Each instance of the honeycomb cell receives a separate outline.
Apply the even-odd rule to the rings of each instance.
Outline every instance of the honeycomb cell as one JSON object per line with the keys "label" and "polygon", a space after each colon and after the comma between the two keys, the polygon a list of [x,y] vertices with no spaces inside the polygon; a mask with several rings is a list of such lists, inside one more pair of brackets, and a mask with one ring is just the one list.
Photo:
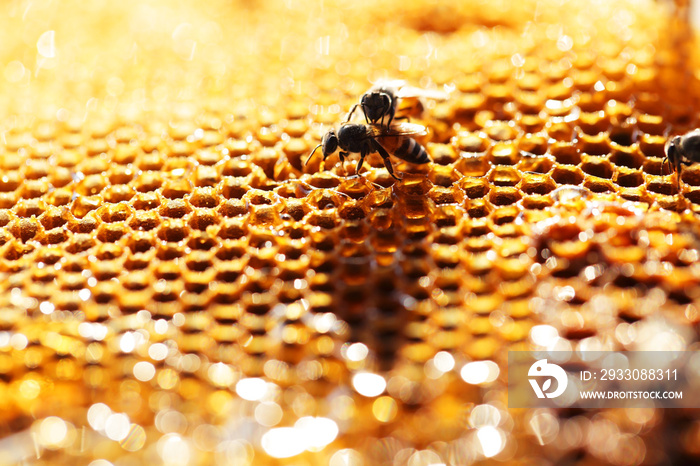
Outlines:
{"label": "honeycomb cell", "polygon": [[520,176],[516,170],[509,167],[495,167],[490,173],[489,180],[492,185],[499,186],[514,186],[518,184],[520,180]]}
{"label": "honeycomb cell", "polygon": [[517,163],[519,156],[519,152],[516,147],[512,144],[508,143],[499,143],[494,145],[491,149],[491,158],[494,164],[499,165],[514,165]]}
{"label": "honeycomb cell", "polygon": [[578,144],[580,151],[585,154],[597,156],[607,155],[610,151],[609,136],[607,132],[603,132],[592,136],[581,134]]}
{"label": "honeycomb cell", "polygon": [[586,173],[601,178],[609,179],[613,177],[614,171],[613,165],[607,160],[599,157],[584,156],[581,165],[581,169]]}
{"label": "honeycomb cell", "polygon": [[584,175],[581,169],[577,167],[572,167],[560,166],[555,168],[552,173],[552,179],[557,183],[561,185],[567,184],[570,185],[580,185],[584,179]]}
{"label": "honeycomb cell", "polygon": [[610,121],[609,117],[605,111],[600,110],[593,112],[582,112],[579,117],[579,127],[585,134],[593,136],[608,131],[610,125]]}
{"label": "honeycomb cell", "polygon": [[556,183],[549,176],[534,174],[526,174],[522,180],[521,189],[525,194],[537,194],[541,195],[548,194],[556,188]]}

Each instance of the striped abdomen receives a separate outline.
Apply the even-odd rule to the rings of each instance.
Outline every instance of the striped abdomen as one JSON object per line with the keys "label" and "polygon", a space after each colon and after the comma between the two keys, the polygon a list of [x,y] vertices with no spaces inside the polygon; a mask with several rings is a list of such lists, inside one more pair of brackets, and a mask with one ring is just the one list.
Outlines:
{"label": "striped abdomen", "polygon": [[430,162],[430,159],[426,150],[423,146],[410,137],[404,137],[399,147],[394,151],[393,155],[411,163],[420,164],[424,164]]}

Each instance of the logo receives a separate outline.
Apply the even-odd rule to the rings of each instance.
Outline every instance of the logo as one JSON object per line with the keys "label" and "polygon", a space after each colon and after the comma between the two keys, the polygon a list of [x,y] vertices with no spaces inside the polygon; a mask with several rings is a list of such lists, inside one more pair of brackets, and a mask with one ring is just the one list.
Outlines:
{"label": "logo", "polygon": [[[536,379],[529,378],[529,381],[538,398],[555,398],[561,395],[565,390],[568,383],[568,379],[565,371],[559,365],[548,363],[546,359],[542,359],[535,362],[530,368],[528,372],[528,377],[548,377],[541,387]],[[552,393],[548,392],[552,384],[552,378],[556,379],[557,383],[556,389]]]}

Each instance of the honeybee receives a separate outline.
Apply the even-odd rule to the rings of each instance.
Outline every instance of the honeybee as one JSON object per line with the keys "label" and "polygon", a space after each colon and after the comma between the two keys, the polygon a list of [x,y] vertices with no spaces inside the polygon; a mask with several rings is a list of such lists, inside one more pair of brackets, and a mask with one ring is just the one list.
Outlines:
{"label": "honeybee", "polygon": [[[384,81],[379,81],[362,96],[359,103],[354,105],[351,109],[346,120],[346,123],[350,121],[355,110],[360,106],[365,116],[366,123],[377,124],[389,128],[397,112],[398,103],[400,99],[413,98],[419,98],[423,97],[438,100],[446,100],[449,96],[447,93],[436,90],[428,90],[405,85],[405,81],[399,80],[386,80]],[[409,118],[406,116],[400,116],[399,118]],[[384,122],[386,117],[387,121],[385,126]],[[420,100],[416,106],[420,105]]]}
{"label": "honeybee", "polygon": [[350,123],[344,123],[337,130],[331,129],[325,134],[321,143],[313,149],[306,161],[307,164],[318,148],[322,148],[324,161],[340,147],[339,157],[342,163],[350,153],[359,153],[360,157],[356,170],[358,175],[367,155],[376,152],[381,156],[388,171],[393,178],[400,179],[395,175],[390,159],[390,152],[395,156],[411,163],[420,164],[429,163],[430,159],[425,148],[410,136],[426,134],[426,128],[421,125],[406,123],[396,124],[390,127]]}
{"label": "honeybee", "polygon": [[680,190],[680,180],[682,167],[691,165],[700,161],[700,129],[696,129],[682,136],[675,136],[666,143],[665,148],[666,156],[662,162],[668,162],[670,172],[677,172],[677,184],[679,192]]}

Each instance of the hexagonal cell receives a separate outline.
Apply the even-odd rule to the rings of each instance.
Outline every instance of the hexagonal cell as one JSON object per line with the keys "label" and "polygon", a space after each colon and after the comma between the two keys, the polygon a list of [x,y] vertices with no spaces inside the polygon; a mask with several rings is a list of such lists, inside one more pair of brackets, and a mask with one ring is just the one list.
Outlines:
{"label": "hexagonal cell", "polygon": [[466,120],[473,119],[475,115],[483,105],[485,101],[485,97],[479,92],[466,92],[458,97],[455,102],[454,109],[455,107],[455,117],[459,120]]}
{"label": "hexagonal cell", "polygon": [[662,158],[665,157],[664,147],[667,139],[662,136],[656,136],[648,134],[643,134],[639,140],[639,146],[642,153],[647,157],[658,157]]}
{"label": "hexagonal cell", "polygon": [[574,126],[572,123],[565,121],[550,120],[545,124],[545,129],[549,137],[557,141],[571,141],[574,137]]}
{"label": "hexagonal cell", "polygon": [[581,134],[577,143],[578,147],[583,154],[594,155],[599,156],[608,154],[610,151],[609,136],[606,131],[596,135],[592,135]]}
{"label": "hexagonal cell", "polygon": [[463,155],[458,161],[455,166],[458,172],[468,177],[476,177],[483,176],[490,170],[490,164],[487,155],[481,155],[473,156]]}
{"label": "hexagonal cell", "polygon": [[641,186],[628,188],[626,187],[621,187],[618,192],[619,196],[623,199],[635,202],[644,202],[648,204],[653,203],[653,200],[644,185],[639,185]]}
{"label": "hexagonal cell", "polygon": [[462,207],[458,205],[440,205],[442,206],[437,206],[433,214],[434,221],[437,227],[442,228],[451,227],[459,225],[465,213]]}
{"label": "hexagonal cell", "polygon": [[637,115],[637,126],[639,130],[650,135],[663,136],[668,128],[668,123],[666,123],[661,115],[652,115],[643,113]]}
{"label": "hexagonal cell", "polygon": [[[579,97],[578,105],[582,112],[592,113],[604,110],[607,99],[603,92],[583,92]],[[593,84],[599,80],[598,75],[593,71],[588,75],[590,79],[594,79]]]}
{"label": "hexagonal cell", "polygon": [[511,167],[497,166],[492,169],[489,174],[489,180],[493,185],[498,186],[515,186],[520,180],[520,176],[517,170]]}
{"label": "hexagonal cell", "polygon": [[[344,202],[338,194],[330,190],[325,190],[319,189],[313,191],[305,200],[307,205],[313,206],[316,209],[321,210],[340,207]],[[267,204],[272,205],[273,203],[271,198]]]}
{"label": "hexagonal cell", "polygon": [[428,195],[433,201],[436,205],[451,204],[463,201],[464,197],[464,193],[460,189],[455,186],[447,187],[434,186],[430,191]]}
{"label": "hexagonal cell", "polygon": [[522,196],[517,188],[511,187],[493,187],[489,194],[489,200],[493,205],[498,206],[504,206],[513,204],[520,200]]}
{"label": "hexagonal cell", "polygon": [[556,166],[552,173],[552,177],[554,181],[561,185],[579,185],[583,182],[584,178],[584,174],[579,167],[569,166]]}
{"label": "hexagonal cell", "polygon": [[516,145],[512,143],[496,143],[490,150],[490,160],[497,165],[515,165],[519,159],[519,152]]}
{"label": "hexagonal cell", "polygon": [[308,179],[308,183],[312,186],[318,188],[334,188],[339,186],[342,180],[338,178],[338,176],[326,171],[323,172],[315,173]]}
{"label": "hexagonal cell", "polygon": [[492,143],[487,138],[475,133],[465,132],[460,132],[450,141],[457,151],[477,154],[481,154],[486,152]]}
{"label": "hexagonal cell", "polygon": [[[336,189],[340,193],[345,195],[352,199],[358,200],[364,198],[376,189],[376,187],[363,177],[357,177],[359,178],[344,179]],[[306,192],[300,182],[295,188],[296,197],[300,198],[306,196]]]}
{"label": "hexagonal cell", "polygon": [[24,175],[25,179],[37,180],[41,178],[45,177],[49,175],[49,166],[45,160],[33,160],[29,159],[24,167],[22,171]]}
{"label": "hexagonal cell", "polygon": [[496,121],[491,121],[489,125],[482,130],[494,141],[501,142],[515,140],[519,133],[512,123]]}
{"label": "hexagonal cell", "polygon": [[554,164],[550,157],[546,156],[540,157],[524,157],[517,163],[517,168],[520,172],[547,173],[550,171]]}
{"label": "hexagonal cell", "polygon": [[507,84],[495,83],[486,84],[482,89],[482,93],[486,98],[486,104],[488,107],[492,107],[496,105],[505,103],[512,99],[511,87]]}
{"label": "hexagonal cell", "polygon": [[602,178],[592,175],[586,175],[584,179],[583,186],[591,191],[595,193],[616,192],[617,188],[611,179]]}
{"label": "hexagonal cell", "polygon": [[645,173],[652,175],[656,175],[669,174],[668,164],[663,162],[663,159],[659,158],[647,158],[644,162],[642,168]]}
{"label": "hexagonal cell", "polygon": [[[522,207],[530,212],[543,211],[549,207],[554,206],[554,201],[550,196],[546,195],[532,194],[528,195],[526,194],[523,198],[522,203]],[[553,179],[551,183],[554,183]]]}
{"label": "hexagonal cell", "polygon": [[447,187],[451,186],[461,178],[460,173],[452,167],[440,166],[432,166],[429,175],[429,179],[433,184],[438,186]]}
{"label": "hexagonal cell", "polygon": [[[550,98],[545,102],[544,109],[551,117],[563,117],[569,115],[573,109],[575,104],[574,100],[569,98],[558,99],[556,95],[552,95],[551,88],[550,91]],[[569,96],[569,92],[565,92],[565,97]],[[553,93],[556,94],[556,91]]]}
{"label": "hexagonal cell", "polygon": [[618,167],[624,167],[637,169],[642,167],[645,160],[644,155],[634,146],[632,147],[613,147],[609,160]]}
{"label": "hexagonal cell", "polygon": [[516,79],[516,84],[518,88],[523,90],[530,91],[536,91],[542,87],[542,79],[540,75],[532,72],[528,72],[523,74],[519,79]]}
{"label": "hexagonal cell", "polygon": [[646,187],[648,191],[655,193],[666,195],[676,195],[678,192],[675,176],[664,176],[646,175]]}
{"label": "hexagonal cell", "polygon": [[614,182],[620,186],[625,187],[636,187],[642,185],[644,182],[644,176],[642,171],[634,169],[623,167],[619,167],[615,176]]}
{"label": "hexagonal cell", "polygon": [[665,102],[663,102],[661,97],[656,92],[640,92],[637,96],[635,104],[635,108],[637,111],[652,115],[663,115],[665,108]]}
{"label": "hexagonal cell", "polygon": [[581,169],[586,173],[600,178],[611,179],[614,173],[614,167],[606,158],[584,155],[582,159]]}
{"label": "hexagonal cell", "polygon": [[493,208],[483,199],[466,199],[465,202],[465,208],[468,214],[472,218],[481,218],[487,216]]}
{"label": "hexagonal cell", "polygon": [[11,192],[17,189],[20,185],[22,181],[22,174],[18,171],[9,171],[3,172],[3,176],[0,179],[0,192],[2,193]]}
{"label": "hexagonal cell", "polygon": [[[571,93],[571,88],[562,81],[566,78],[567,71],[561,68],[554,75],[549,77],[556,82],[552,82],[546,91],[546,94],[549,101],[554,101],[563,102],[570,101]],[[573,103],[569,104],[562,104],[557,113],[562,112],[559,116],[565,116],[568,112],[567,107],[572,109]]]}
{"label": "hexagonal cell", "polygon": [[[609,97],[611,98],[606,102],[605,109],[606,114],[611,118],[611,122],[617,125],[623,123],[626,119],[632,115],[632,107],[625,102],[630,97],[617,85],[615,87],[615,92],[611,91]],[[625,101],[615,100],[613,93],[618,93],[618,90],[625,97]]]}
{"label": "hexagonal cell", "polygon": [[552,178],[546,175],[524,174],[521,185],[521,190],[527,194],[537,194],[542,195],[547,194],[555,189],[556,189],[556,184]]}
{"label": "hexagonal cell", "polygon": [[684,197],[694,204],[700,204],[700,190],[696,189],[692,189],[684,192]]}
{"label": "hexagonal cell", "polygon": [[361,203],[351,202],[346,202],[339,208],[339,213],[340,217],[346,220],[359,220],[365,218],[366,212]]}
{"label": "hexagonal cell", "polygon": [[514,97],[520,111],[521,112],[526,115],[537,115],[543,107],[547,97],[543,93],[536,90],[519,90],[514,93]]}
{"label": "hexagonal cell", "polygon": [[620,146],[627,147],[632,145],[636,142],[639,135],[635,127],[630,125],[621,125],[619,126],[613,126],[609,132],[609,136],[613,150],[618,149]]}
{"label": "hexagonal cell", "polygon": [[539,114],[529,115],[531,114],[524,114],[517,118],[517,122],[521,129],[526,133],[533,134],[542,132],[545,128],[546,124],[546,120],[542,118]]}
{"label": "hexagonal cell", "polygon": [[529,154],[534,155],[543,155],[547,152],[548,146],[548,141],[547,137],[541,134],[528,134],[518,139],[518,149]]}
{"label": "hexagonal cell", "polygon": [[164,182],[162,191],[162,195],[166,198],[171,199],[180,199],[184,197],[189,194],[193,188],[192,183],[188,179],[184,178],[178,179],[168,179]]}
{"label": "hexagonal cell", "polygon": [[550,147],[550,152],[551,154],[559,164],[572,165],[578,165],[581,161],[581,156],[578,148],[574,143],[557,142]]}
{"label": "hexagonal cell", "polygon": [[681,180],[685,183],[692,186],[700,186],[700,167],[696,166],[684,167],[681,174]]}
{"label": "hexagonal cell", "polygon": [[500,208],[492,212],[490,216],[495,225],[502,225],[508,223],[513,222],[519,214],[521,212],[516,206],[510,205],[509,206]]}
{"label": "hexagonal cell", "polygon": [[[16,206],[15,211],[18,217],[29,218],[34,216],[39,217],[47,210],[47,206],[45,202],[40,199],[29,199],[25,200],[21,200]],[[43,225],[46,227],[48,225]]]}
{"label": "hexagonal cell", "polygon": [[464,177],[459,183],[460,188],[464,191],[468,198],[472,199],[476,199],[484,197],[488,192],[490,188],[488,181],[484,178]]}
{"label": "hexagonal cell", "polygon": [[453,145],[433,143],[427,143],[426,148],[433,162],[440,165],[448,165],[456,162],[459,158],[458,154]]}

